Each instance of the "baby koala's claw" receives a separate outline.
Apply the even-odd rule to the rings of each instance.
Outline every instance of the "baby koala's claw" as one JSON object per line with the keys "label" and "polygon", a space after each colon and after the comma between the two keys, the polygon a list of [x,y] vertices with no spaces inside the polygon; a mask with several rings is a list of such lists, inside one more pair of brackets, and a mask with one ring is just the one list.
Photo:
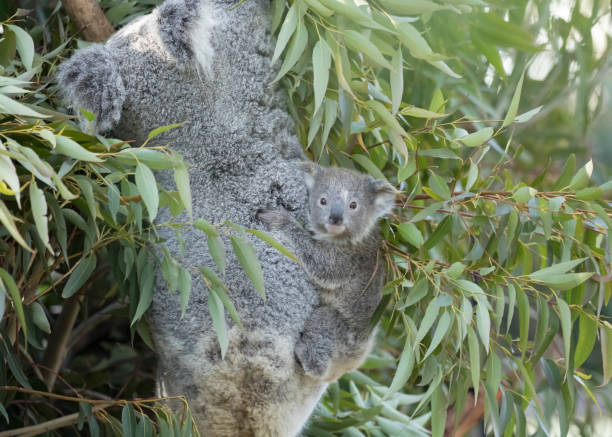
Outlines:
{"label": "baby koala's claw", "polygon": [[277,208],[275,209],[259,209],[256,213],[256,218],[260,221],[266,225],[271,229],[276,230],[282,228],[290,222],[290,217],[288,212],[283,208]]}

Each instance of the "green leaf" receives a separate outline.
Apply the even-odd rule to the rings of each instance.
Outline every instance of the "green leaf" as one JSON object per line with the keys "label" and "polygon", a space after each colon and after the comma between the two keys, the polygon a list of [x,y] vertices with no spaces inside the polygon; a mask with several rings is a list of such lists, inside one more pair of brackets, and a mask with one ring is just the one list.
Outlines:
{"label": "green leaf", "polygon": [[477,298],[476,317],[478,334],[483,344],[485,349],[485,353],[488,354],[490,338],[491,326],[490,316],[488,310],[483,302],[482,298],[478,299]]}
{"label": "green leaf", "polygon": [[390,398],[392,394],[400,390],[408,380],[413,370],[414,366],[415,356],[413,348],[408,337],[407,336],[399,362],[392,381],[384,397],[384,400]]}
{"label": "green leaf", "polygon": [[153,222],[157,215],[159,203],[159,194],[156,181],[152,171],[145,164],[139,163],[136,168],[135,177],[136,185],[146,207],[150,221]]}
{"label": "green leaf", "polygon": [[451,325],[452,321],[450,316],[448,312],[444,311],[438,322],[437,326],[427,351],[421,360],[422,363],[436,348],[445,337]]}
{"label": "green leaf", "polygon": [[362,53],[368,58],[376,64],[393,71],[393,67],[389,61],[385,58],[377,47],[366,37],[357,31],[351,30],[347,30],[342,34],[347,46],[354,51]]}
{"label": "green leaf", "polygon": [[392,113],[395,114],[399,110],[401,102],[402,102],[404,86],[403,65],[402,50],[400,46],[395,53],[392,59],[392,65],[393,67],[390,72],[390,79],[392,102]]}
{"label": "green leaf", "polygon": [[223,304],[221,300],[212,287],[209,291],[208,301],[209,311],[213,322],[213,326],[216,332],[221,351],[221,358],[224,358],[229,344],[229,340],[227,332],[227,328]]}
{"label": "green leaf", "polygon": [[461,158],[453,151],[449,149],[441,148],[436,149],[432,149],[420,150],[418,152],[419,156],[426,156],[435,158],[446,159],[450,159],[461,160]]}
{"label": "green leaf", "polygon": [[612,377],[612,328],[609,323],[605,323],[603,327],[600,329],[601,343],[601,351],[603,363],[603,377],[602,386],[608,383]]}
{"label": "green leaf", "polygon": [[287,257],[298,263],[300,263],[299,259],[288,249],[269,234],[263,231],[258,230],[254,229],[246,229],[246,231],[254,235]]}
{"label": "green leaf", "polygon": [[397,34],[402,44],[408,48],[412,56],[419,59],[429,59],[433,53],[433,52],[426,40],[422,36],[418,30],[408,22],[394,22],[397,30]]}
{"label": "green leaf", "polygon": [[450,199],[451,195],[450,190],[445,180],[440,176],[434,173],[432,173],[429,178],[429,186],[442,200],[446,200]]}
{"label": "green leaf", "polygon": [[567,188],[571,190],[580,190],[586,187],[590,180],[593,170],[593,163],[590,159],[574,176],[571,180]]}
{"label": "green leaf", "polygon": [[358,22],[369,21],[370,17],[358,7],[354,0],[319,0],[323,5],[332,10],[354,21]]}
{"label": "green leaf", "polygon": [[301,15],[298,10],[298,3],[296,0],[289,10],[284,20],[278,35],[274,53],[272,57],[271,65],[274,65],[287,45],[297,26],[299,16]]}
{"label": "green leaf", "polygon": [[229,297],[227,293],[227,289],[224,287],[215,286],[213,287],[216,294],[220,299],[234,321],[241,330],[245,330],[242,324],[237,311],[233,303]]}
{"label": "green leaf", "polygon": [[239,262],[258,293],[265,302],[265,289],[264,285],[263,272],[255,251],[251,244],[241,237],[233,235],[231,237],[232,246],[235,254]]}
{"label": "green leaf", "polygon": [[121,423],[124,436],[136,436],[136,417],[132,406],[130,403],[126,403],[122,411],[122,418]]}
{"label": "green leaf", "polygon": [[33,302],[29,307],[31,311],[32,319],[35,326],[36,326],[44,332],[50,335],[51,331],[51,328],[44,309],[42,305],[38,302]]}
{"label": "green leaf", "polygon": [[226,267],[226,250],[223,241],[220,237],[209,236],[207,239],[207,243],[209,252],[219,271],[221,275],[225,275]]}
{"label": "green leaf", "polygon": [[405,222],[398,225],[398,231],[402,239],[417,248],[419,248],[424,244],[424,239],[421,233],[413,223]]}
{"label": "green leaf", "polygon": [[32,213],[37,231],[43,243],[51,253],[54,253],[49,241],[48,228],[47,205],[43,191],[37,187],[35,180],[32,178],[29,188],[29,191]]}
{"label": "green leaf", "polygon": [[561,174],[553,186],[553,190],[560,190],[567,187],[574,176],[575,172],[576,158],[574,154],[571,154],[567,160],[565,164]]}
{"label": "green leaf", "polygon": [[422,210],[410,219],[410,223],[415,223],[421,221],[425,219],[442,207],[444,204],[444,202],[437,202],[430,205],[423,210]]}
{"label": "green leaf", "polygon": [[409,105],[403,109],[402,108],[401,114],[417,118],[422,118],[426,119],[439,118],[447,116],[448,114],[433,112],[429,110],[417,107],[412,105]]}
{"label": "green leaf", "polygon": [[96,265],[96,258],[94,254],[81,259],[79,263],[71,274],[62,292],[62,298],[69,298],[79,290],[87,281],[95,269]]}
{"label": "green leaf", "polygon": [[525,186],[523,186],[514,192],[513,197],[518,203],[526,204],[529,200],[530,200],[537,194],[537,190],[531,187]]}
{"label": "green leaf", "polygon": [[479,174],[478,167],[472,162],[470,162],[470,167],[468,172],[468,176],[465,188],[465,190],[469,192],[472,187],[476,181],[478,177],[478,172]]}
{"label": "green leaf", "polygon": [[421,324],[417,333],[415,341],[416,344],[420,343],[422,339],[426,336],[429,331],[437,318],[439,310],[439,305],[434,298],[429,304],[422,319]]}
{"label": "green leaf", "polygon": [[408,137],[408,135],[396,119],[387,109],[383,104],[377,101],[373,100],[369,100],[365,102],[365,106],[375,112],[382,121],[399,135],[401,136]]}
{"label": "green leaf", "polygon": [[517,116],[514,120],[515,123],[523,123],[527,122],[540,112],[543,107],[543,105],[537,107],[522,114]]}
{"label": "green leaf", "polygon": [[480,286],[470,281],[462,279],[454,280],[454,282],[457,286],[468,293],[471,297],[475,297],[484,295],[484,292]]}
{"label": "green leaf", "polygon": [[89,151],[72,139],[61,135],[56,137],[56,145],[54,149],[57,152],[61,154],[77,160],[89,162],[102,162],[103,160],[99,158],[96,154]]}
{"label": "green leaf", "polygon": [[545,268],[532,273],[528,275],[530,279],[540,281],[551,279],[553,279],[559,275],[567,272],[573,269],[585,261],[588,258],[581,258],[573,260],[559,263]]}
{"label": "green leaf", "polygon": [[[4,181],[13,192],[14,194],[19,208],[21,207],[20,202],[20,182],[17,173],[16,169],[10,157],[0,153],[0,181]],[[0,141],[0,151],[6,152],[6,147]]]}
{"label": "green leaf", "polygon": [[272,83],[276,82],[286,74],[298,61],[305,49],[308,41],[308,32],[304,23],[300,18],[297,26],[297,30],[293,36],[288,48],[286,55],[279,71]]}
{"label": "green leaf", "polygon": [[144,267],[143,273],[140,278],[139,283],[139,288],[138,303],[133,317],[130,326],[133,326],[142,316],[150,306],[152,302],[154,293],[155,272],[153,263],[149,262]]}
{"label": "green leaf", "polygon": [[384,180],[386,178],[381,171],[376,166],[366,155],[358,154],[354,154],[350,157],[368,172],[372,176],[376,179],[380,179]]}
{"label": "green leaf", "polygon": [[559,291],[568,290],[574,288],[589,279],[595,272],[585,272],[583,273],[571,273],[561,274],[554,277],[550,277],[538,279],[536,280],[554,289]]}
{"label": "green leaf", "polygon": [[0,113],[26,117],[39,118],[44,119],[50,116],[45,115],[30,108],[30,107],[16,101],[5,95],[0,93]]}
{"label": "green leaf", "polygon": [[194,221],[194,226],[199,230],[205,233],[208,237],[219,238],[219,235],[215,228],[211,223],[206,220],[202,218],[199,218]]}
{"label": "green leaf", "polygon": [[35,51],[34,47],[34,43],[31,36],[23,29],[15,25],[9,24],[3,24],[8,28],[14,33],[17,51],[18,51],[24,66],[29,71],[32,67],[34,56]]}
{"label": "green leaf", "polygon": [[24,332],[24,336],[27,342],[28,335],[27,328],[23,306],[19,290],[12,276],[4,269],[0,266],[0,288],[12,299],[19,321]]}
{"label": "green leaf", "polygon": [[523,357],[526,351],[528,339],[530,318],[530,310],[528,298],[524,291],[517,285],[515,288],[517,300],[519,315],[519,350]]}
{"label": "green leaf", "polygon": [[437,388],[433,393],[431,403],[431,413],[432,411],[431,421],[432,437],[443,437],[446,427],[447,406],[448,404],[447,396],[444,392],[442,384],[439,384]]}
{"label": "green leaf", "polygon": [[330,9],[322,5],[319,1],[320,0],[304,0],[307,5],[312,9],[316,11],[316,12],[324,17],[328,17],[332,15],[333,15],[334,12]]}
{"label": "green leaf", "polygon": [[180,268],[178,271],[178,288],[180,296],[181,314],[181,318],[184,316],[188,303],[191,292],[192,283],[190,274],[188,270],[184,268]]}
{"label": "green leaf", "polygon": [[81,193],[85,199],[90,215],[93,219],[97,219],[97,212],[96,203],[94,197],[93,187],[91,181],[86,177],[80,175],[76,175],[75,178],[80,189],[81,189]]}
{"label": "green leaf", "polygon": [[380,2],[386,10],[394,14],[403,15],[414,15],[427,14],[441,10],[448,8],[429,0],[380,0]]}
{"label": "green leaf", "polygon": [[0,222],[6,228],[13,239],[25,249],[31,252],[32,250],[27,244],[19,232],[15,224],[13,216],[10,213],[8,209],[2,200],[0,200]]}
{"label": "green leaf", "polygon": [[314,112],[316,112],[323,101],[327,87],[329,76],[329,70],[331,66],[331,51],[324,39],[320,39],[315,45],[312,52],[313,74],[314,81],[313,85],[315,98],[315,107]]}
{"label": "green leaf", "polygon": [[566,363],[566,367],[569,372],[570,367],[569,363],[570,357],[571,333],[572,327],[572,322],[571,313],[568,304],[561,298],[557,297],[557,305],[559,312],[564,343],[564,351]]}
{"label": "green leaf", "polygon": [[578,191],[575,195],[576,199],[584,201],[600,200],[603,196],[604,192],[600,187],[588,187]]}
{"label": "green leaf", "polygon": [[182,123],[177,123],[158,127],[149,132],[147,139],[145,142],[145,144],[147,143],[153,138],[169,130],[182,126],[185,122],[180,122]]}
{"label": "green leaf", "polygon": [[334,124],[337,118],[338,110],[338,103],[334,100],[329,99],[325,99],[324,110],[325,108],[325,121],[323,131],[321,137],[321,144],[326,144],[330,131]]}
{"label": "green leaf", "polygon": [[457,139],[465,145],[469,147],[476,147],[481,145],[491,138],[494,132],[493,128],[489,127],[485,127],[473,133],[464,136]]}
{"label": "green leaf", "polygon": [[479,390],[480,372],[480,353],[478,340],[476,334],[471,326],[468,326],[468,344],[469,348],[470,368],[475,399],[474,402],[476,402]]}
{"label": "green leaf", "polygon": [[517,85],[507,112],[501,127],[503,128],[511,124],[515,120],[520,100],[525,71],[523,70]]}
{"label": "green leaf", "polygon": [[597,322],[586,314],[581,314],[579,320],[579,328],[578,339],[576,343],[576,348],[574,356],[574,368],[580,367],[587,359],[590,355],[596,342],[597,336]]}
{"label": "green leaf", "polygon": [[438,225],[434,232],[430,236],[423,245],[424,250],[429,250],[433,248],[439,244],[442,240],[444,238],[448,236],[452,228],[452,216],[446,216]]}

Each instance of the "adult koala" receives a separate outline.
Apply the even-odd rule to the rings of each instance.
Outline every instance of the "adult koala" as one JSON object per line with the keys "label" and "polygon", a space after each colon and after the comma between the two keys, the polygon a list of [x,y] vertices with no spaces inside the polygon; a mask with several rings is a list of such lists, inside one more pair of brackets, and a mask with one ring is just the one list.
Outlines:
{"label": "adult koala", "polygon": [[[80,107],[96,114],[95,129],[138,142],[144,141],[152,128],[185,121],[184,125],[154,138],[156,144],[169,144],[195,166],[190,169],[194,216],[217,222],[228,220],[250,227],[259,227],[254,214],[262,206],[280,204],[304,217],[307,194],[296,165],[304,157],[283,104],[283,93],[269,85],[274,77],[269,63],[274,45],[269,31],[268,0],[250,0],[235,8],[237,1],[209,0],[168,0],[153,12],[127,25],[104,45],[93,45],[78,52],[62,65],[58,79],[60,89],[74,109]],[[160,279],[149,318],[159,356],[161,395],[186,395],[199,428],[204,436],[258,436],[281,437],[297,435],[328,383],[304,372],[294,357],[294,347],[309,314],[318,303],[319,293],[307,280],[300,267],[259,240],[251,240],[262,263],[268,300],[264,304],[233,256],[228,257],[226,281],[245,328],[243,332],[228,319],[230,345],[223,361],[208,312],[206,286],[194,276],[190,304],[182,320],[178,299],[168,293]],[[186,231],[188,265],[213,265],[200,231]],[[334,378],[358,364],[335,355],[330,364]],[[173,232],[160,229],[169,249],[178,254],[178,242]],[[169,174],[159,174],[159,180],[167,187],[174,186]],[[368,351],[365,343],[356,353],[360,362]],[[158,221],[165,221],[169,216],[161,214]]]}

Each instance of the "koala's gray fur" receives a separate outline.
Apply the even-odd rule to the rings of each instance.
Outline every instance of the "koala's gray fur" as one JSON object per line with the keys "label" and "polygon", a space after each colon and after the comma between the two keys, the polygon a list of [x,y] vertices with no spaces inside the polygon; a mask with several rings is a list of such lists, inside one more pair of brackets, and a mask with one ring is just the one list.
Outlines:
{"label": "koala's gray fur", "polygon": [[296,358],[308,375],[330,381],[337,379],[341,374],[361,364],[369,352],[368,330],[369,322],[381,298],[380,290],[382,286],[386,269],[380,253],[381,237],[375,225],[377,220],[393,208],[396,190],[388,183],[354,171],[340,168],[323,168],[311,163],[306,163],[301,166],[307,173],[306,182],[309,193],[309,214],[305,229],[285,208],[258,211],[258,218],[272,229],[280,231],[294,250],[308,276],[321,290],[321,300],[308,319],[296,345]]}
{"label": "koala's gray fur", "polygon": [[[60,67],[59,88],[78,114],[79,106],[97,115],[96,128],[127,140],[144,141],[155,127],[186,121],[184,125],[153,138],[152,145],[169,144],[194,166],[190,170],[194,217],[202,217],[214,223],[229,220],[250,227],[261,227],[254,214],[261,205],[280,204],[305,218],[307,192],[296,166],[304,157],[285,105],[282,91],[270,85],[276,73],[269,67],[274,44],[269,31],[269,0],[250,0],[235,8],[237,1],[207,0],[169,0],[151,14],[130,23],[105,43],[80,50]],[[203,437],[286,437],[297,435],[328,383],[306,374],[296,360],[294,350],[308,319],[319,303],[320,295],[299,266],[256,238],[250,239],[263,266],[267,298],[264,304],[232,254],[228,256],[226,281],[245,328],[242,333],[228,317],[229,348],[223,361],[208,311],[206,286],[195,274],[189,305],[182,320],[178,296],[169,294],[160,278],[149,318],[159,358],[160,394],[186,396]],[[188,244],[184,264],[213,266],[202,232],[191,230],[183,233]],[[180,253],[177,237],[172,230],[161,226],[157,231],[175,257]],[[158,181],[170,190],[175,186],[171,174],[158,172]],[[169,212],[161,210],[158,222],[168,221]]]}

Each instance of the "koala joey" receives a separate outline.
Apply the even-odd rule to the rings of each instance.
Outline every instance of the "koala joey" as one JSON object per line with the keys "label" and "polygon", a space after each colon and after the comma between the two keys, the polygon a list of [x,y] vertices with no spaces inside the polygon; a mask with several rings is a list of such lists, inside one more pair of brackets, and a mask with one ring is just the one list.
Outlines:
{"label": "koala joey", "polygon": [[307,375],[329,381],[335,380],[343,373],[360,365],[371,349],[372,339],[369,333],[369,322],[381,298],[380,291],[385,275],[386,267],[380,251],[381,239],[376,224],[378,219],[392,210],[397,191],[386,181],[376,180],[370,176],[342,168],[324,168],[306,161],[301,166],[305,173],[305,180],[309,195],[309,216],[305,228],[285,208],[259,210],[256,217],[272,230],[279,231],[282,237],[293,249],[309,279],[320,288],[320,303],[309,316],[295,348],[295,356]]}

